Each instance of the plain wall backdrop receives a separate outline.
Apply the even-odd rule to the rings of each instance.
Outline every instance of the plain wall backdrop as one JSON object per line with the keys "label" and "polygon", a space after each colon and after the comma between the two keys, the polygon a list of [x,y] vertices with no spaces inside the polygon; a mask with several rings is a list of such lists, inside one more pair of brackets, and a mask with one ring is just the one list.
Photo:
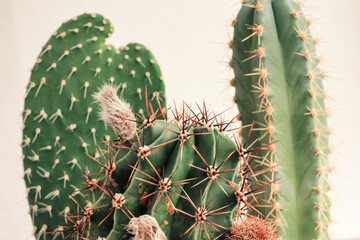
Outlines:
{"label": "plain wall backdrop", "polygon": [[[141,42],[151,49],[161,66],[167,88],[168,104],[173,101],[200,102],[204,100],[218,112],[233,106],[232,99],[233,92],[228,83],[232,76],[232,71],[226,66],[231,54],[227,50],[227,43],[231,38],[230,20],[235,17],[241,5],[241,0],[184,0],[180,1],[170,0],[111,0],[106,1],[84,0],[30,0],[0,0],[0,74],[0,239],[32,239],[32,228],[25,191],[25,185],[22,178],[23,172],[21,157],[21,115],[26,84],[30,77],[30,69],[33,65],[37,56],[50,36],[63,22],[86,11],[99,13],[109,18],[115,26],[115,32],[110,42],[116,46],[120,46],[132,41]],[[360,198],[360,160],[358,156],[360,129],[358,122],[360,115],[360,88],[358,59],[360,54],[360,0],[314,0],[305,2],[306,11],[316,24],[312,32],[321,39],[320,51],[329,64],[329,73],[332,78],[326,81],[327,90],[336,101],[329,104],[333,114],[329,124],[335,133],[332,141],[335,151],[332,157],[336,171],[333,177],[333,203],[332,214],[334,222],[331,227],[332,236],[336,239],[360,239],[360,229],[359,224],[360,208],[358,203]],[[228,115],[236,114],[236,110],[231,110]]]}

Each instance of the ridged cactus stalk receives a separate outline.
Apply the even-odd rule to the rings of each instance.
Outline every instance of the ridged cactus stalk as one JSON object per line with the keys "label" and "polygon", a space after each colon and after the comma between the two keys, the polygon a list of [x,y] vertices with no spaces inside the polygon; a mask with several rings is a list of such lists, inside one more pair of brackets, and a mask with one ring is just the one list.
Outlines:
{"label": "ridged cactus stalk", "polygon": [[263,193],[258,197],[263,200],[257,209],[276,224],[282,239],[296,240],[311,239],[329,239],[328,233],[330,200],[327,194],[330,188],[329,181],[330,166],[328,158],[329,151],[328,138],[330,132],[327,125],[327,119],[328,111],[325,106],[325,101],[328,97],[322,82],[326,75],[320,68],[320,60],[317,56],[316,49],[316,42],[310,33],[310,24],[305,17],[300,2],[291,0],[245,0],[234,24],[234,37],[232,43],[233,56],[231,63],[235,76],[232,85],[236,88],[235,99],[241,115],[241,121],[245,125],[255,122],[250,142],[258,139],[254,146],[276,142],[268,147],[268,151],[260,151],[258,155],[263,162],[262,169],[283,163],[280,167],[258,177],[260,183],[279,178],[281,180],[271,185],[271,191]]}
{"label": "ridged cactus stalk", "polygon": [[[82,183],[83,165],[85,153],[96,159],[102,157],[97,145],[101,140],[117,139],[117,135],[98,117],[98,105],[94,103],[92,95],[101,86],[105,83],[111,83],[118,88],[119,95],[128,101],[135,114],[133,118],[138,120],[145,116],[146,102],[152,103],[157,106],[166,106],[164,85],[159,67],[153,55],[145,46],[135,43],[131,43],[124,47],[118,48],[105,44],[105,40],[110,37],[113,31],[113,27],[109,20],[98,14],[83,14],[68,21],[61,26],[44,46],[33,67],[25,98],[25,107],[23,115],[23,158],[30,211],[34,226],[34,233],[38,240],[45,232],[56,231],[59,225],[65,225],[68,221],[58,214],[57,210],[64,216],[70,215],[72,210],[68,200],[68,193],[73,192],[79,204],[86,204],[88,196],[77,190],[84,187]],[[86,167],[87,171],[98,171],[101,167],[94,162],[87,162]],[[145,96],[145,85],[147,89],[148,96]]]}
{"label": "ridged cactus stalk", "polygon": [[[233,120],[223,121],[221,116],[209,111],[205,105],[192,108],[186,104],[172,109],[159,109],[152,105],[150,101],[145,101],[146,109],[145,117],[140,121],[136,120],[128,104],[118,97],[118,89],[106,83],[93,97],[101,105],[100,114],[101,119],[109,119],[108,124],[119,137],[109,141],[99,141],[100,158],[96,159],[89,154],[83,159],[83,188],[79,191],[69,192],[69,197],[64,199],[65,202],[73,202],[76,206],[69,215],[60,214],[68,223],[59,226],[56,231],[49,231],[43,234],[54,234],[55,238],[94,239],[116,240],[121,239],[245,239],[252,234],[234,225],[244,222],[245,226],[251,230],[252,223],[246,225],[249,221],[258,221],[256,234],[264,234],[271,237],[258,239],[277,239],[277,234],[273,227],[265,220],[249,216],[249,212],[257,212],[254,206],[259,203],[258,195],[274,182],[259,183],[258,178],[273,167],[261,168],[259,164],[250,167],[266,146],[253,147],[249,136],[244,139],[238,136],[239,127],[234,126]],[[90,163],[95,163],[102,168],[97,171],[91,171],[86,167]],[[80,203],[81,193],[88,197],[86,203]],[[269,229],[272,233],[266,233]]]}

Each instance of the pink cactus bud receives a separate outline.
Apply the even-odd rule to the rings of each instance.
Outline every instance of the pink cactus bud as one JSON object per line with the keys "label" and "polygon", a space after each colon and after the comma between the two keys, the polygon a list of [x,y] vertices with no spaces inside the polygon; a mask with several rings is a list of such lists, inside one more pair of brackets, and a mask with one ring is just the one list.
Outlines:
{"label": "pink cactus bud", "polygon": [[278,240],[280,239],[274,226],[269,222],[265,219],[261,219],[254,216],[246,216],[242,219],[237,219],[234,224],[231,230],[231,235],[226,238],[228,240],[255,240],[253,239],[260,240]]}

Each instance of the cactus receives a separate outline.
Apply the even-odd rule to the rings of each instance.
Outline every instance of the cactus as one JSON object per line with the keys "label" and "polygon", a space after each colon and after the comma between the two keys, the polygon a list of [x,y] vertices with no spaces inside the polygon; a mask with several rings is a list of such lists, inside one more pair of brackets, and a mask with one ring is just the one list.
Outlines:
{"label": "cactus", "polygon": [[[102,166],[100,171],[89,171],[84,167],[84,186],[81,192],[89,195],[86,203],[82,204],[78,201],[79,195],[73,196],[66,200],[74,202],[78,209],[70,215],[61,214],[68,224],[59,226],[56,231],[47,232],[63,237],[70,236],[76,239],[105,239],[109,240],[128,239],[140,239],[145,236],[149,239],[223,239],[231,236],[234,219],[238,221],[248,216],[248,212],[256,211],[254,207],[258,202],[257,195],[273,182],[259,183],[256,178],[272,168],[259,169],[258,165],[250,168],[250,163],[258,159],[257,155],[265,146],[243,148],[252,145],[247,139],[244,143],[237,135],[238,128],[233,126],[233,120],[226,122],[221,120],[221,116],[210,112],[207,108],[198,106],[199,114],[185,104],[178,108],[155,111],[150,101],[146,102],[146,116],[135,130],[129,126],[138,121],[133,119],[128,105],[116,96],[116,88],[110,85],[105,85],[93,97],[100,103],[102,119],[112,119],[108,123],[117,133],[119,140],[101,141],[99,150],[101,158],[97,159],[89,155],[84,161],[85,167],[90,161]],[[173,111],[172,120],[165,120],[165,111]],[[132,136],[126,139],[122,137],[125,133],[132,132]],[[276,239],[275,231],[272,238]]]}
{"label": "cactus", "polygon": [[[159,67],[151,52],[141,44],[131,43],[117,50],[114,46],[105,44],[105,40],[113,33],[113,27],[109,20],[98,14],[83,14],[64,23],[52,36],[42,50],[32,70],[31,79],[28,85],[25,98],[25,109],[23,115],[23,158],[30,211],[34,225],[34,231],[38,240],[45,232],[55,231],[58,225],[65,225],[63,218],[57,211],[66,217],[71,213],[67,193],[74,191],[79,204],[85,204],[89,198],[81,192],[76,190],[83,187],[81,177],[83,160],[86,153],[97,159],[101,156],[96,144],[103,139],[107,140],[114,139],[116,135],[103,123],[98,120],[97,111],[97,105],[93,103],[92,93],[105,82],[120,86],[118,90],[120,95],[129,102],[138,120],[144,116],[145,102],[145,85],[149,94],[148,101],[161,106],[166,106],[164,94],[164,85]],[[93,161],[87,164],[88,171],[97,171],[101,168]]]}
{"label": "cactus", "polygon": [[271,191],[262,194],[260,198],[265,201],[258,207],[259,211],[272,220],[279,228],[279,232],[283,239],[299,240],[304,239],[329,239],[327,230],[330,219],[329,213],[330,201],[326,193],[330,190],[329,181],[330,168],[328,158],[330,150],[328,144],[329,130],[327,126],[327,118],[328,112],[325,106],[325,99],[329,97],[324,90],[322,80],[327,76],[320,68],[320,59],[316,55],[316,40],[311,36],[309,23],[303,13],[300,1],[286,0],[245,0],[234,24],[234,37],[232,43],[233,53],[231,63],[235,76],[232,85],[236,88],[235,101],[238,106],[243,124],[249,124],[255,119],[254,133],[249,140],[258,139],[257,145],[277,141],[268,148],[269,152],[260,152],[259,156],[264,158],[264,167],[284,162],[282,166],[258,177],[259,182],[266,181],[279,177],[279,181],[272,185]]}

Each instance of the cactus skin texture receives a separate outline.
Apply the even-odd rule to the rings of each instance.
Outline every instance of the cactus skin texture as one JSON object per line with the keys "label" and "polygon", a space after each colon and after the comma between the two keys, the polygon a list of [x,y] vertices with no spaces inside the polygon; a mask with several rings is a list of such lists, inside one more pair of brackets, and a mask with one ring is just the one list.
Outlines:
{"label": "cactus skin texture", "polygon": [[[265,147],[249,148],[244,152],[242,140],[237,133],[238,128],[231,129],[232,121],[226,122],[221,120],[221,116],[209,112],[205,106],[197,113],[184,103],[181,108],[174,107],[172,120],[165,120],[165,109],[155,111],[151,103],[147,101],[146,116],[132,137],[128,140],[110,141],[103,141],[99,146],[101,158],[97,159],[91,156],[84,160],[84,166],[93,161],[103,167],[99,172],[85,171],[84,189],[80,192],[89,194],[87,204],[80,204],[77,195],[68,200],[76,203],[78,211],[63,217],[69,222],[60,229],[51,233],[65,236],[69,235],[75,239],[105,239],[109,240],[128,239],[138,239],[139,236],[130,234],[126,226],[134,222],[153,217],[159,226],[153,228],[154,233],[149,235],[165,236],[169,239],[224,239],[231,231],[234,219],[240,219],[246,216],[246,210],[253,211],[257,200],[258,191],[264,191],[272,182],[261,184],[255,179],[270,168],[258,171],[258,166],[249,169],[250,163],[254,161],[257,153]],[[127,112],[126,105],[117,101],[121,112]],[[113,118],[123,118],[117,114],[114,114]],[[96,96],[103,96],[100,92]],[[102,108],[106,105],[101,103]]]}
{"label": "cactus skin texture", "polygon": [[[64,23],[53,35],[43,48],[32,70],[31,78],[25,97],[25,109],[23,115],[23,158],[30,211],[34,225],[34,233],[38,240],[46,232],[58,230],[58,226],[67,224],[57,210],[66,216],[70,213],[69,203],[67,194],[83,187],[81,176],[82,172],[82,162],[86,153],[98,159],[100,154],[97,144],[102,139],[116,139],[116,136],[111,129],[98,119],[97,112],[98,105],[93,102],[92,94],[105,82],[112,83],[116,86],[120,85],[119,94],[131,104],[133,111],[141,116],[146,108],[144,99],[146,86],[150,102],[166,107],[164,85],[160,69],[151,52],[143,45],[136,43],[131,43],[117,50],[114,46],[105,44],[105,40],[112,35],[113,27],[109,20],[98,14],[83,14]],[[75,192],[79,204],[86,204],[88,197],[81,192]],[[96,163],[91,162],[85,167],[92,172],[100,169]],[[60,232],[56,237],[60,239]]]}
{"label": "cactus skin texture", "polygon": [[275,177],[281,178],[278,182],[272,185],[272,190],[260,196],[265,202],[258,209],[278,226],[279,232],[283,239],[295,240],[306,239],[329,239],[328,232],[330,200],[327,193],[330,189],[329,182],[330,170],[328,156],[330,150],[328,144],[329,130],[327,126],[327,110],[325,106],[326,93],[323,88],[322,80],[327,76],[320,69],[320,62],[316,55],[316,42],[311,36],[309,23],[305,18],[299,1],[285,0],[252,0],[244,2],[234,24],[234,36],[232,44],[233,55],[231,64],[235,74],[233,85],[236,89],[235,100],[238,106],[243,124],[249,124],[255,119],[254,133],[250,140],[259,139],[256,144],[264,144],[276,141],[275,145],[269,146],[269,153],[260,152],[259,156],[266,158],[264,166],[270,166],[279,162],[284,163],[275,171],[259,176],[258,181],[266,181]]}

